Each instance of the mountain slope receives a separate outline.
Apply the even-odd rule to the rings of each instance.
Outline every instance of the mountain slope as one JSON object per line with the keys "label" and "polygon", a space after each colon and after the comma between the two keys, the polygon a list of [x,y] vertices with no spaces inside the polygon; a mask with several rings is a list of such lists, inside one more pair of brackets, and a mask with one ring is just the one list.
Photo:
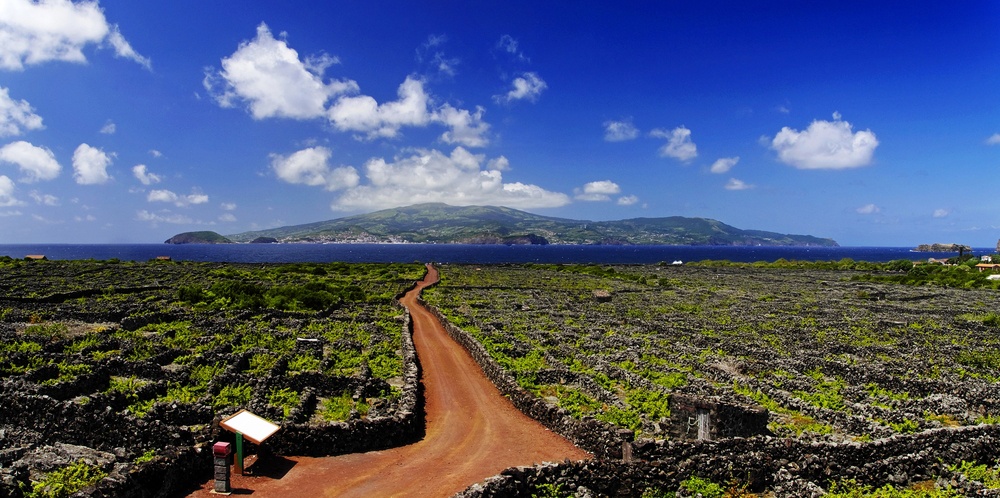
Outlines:
{"label": "mountain slope", "polygon": [[674,245],[769,245],[836,246],[836,241],[805,235],[791,235],[755,230],[742,230],[712,219],[679,217],[647,218],[596,222],[541,216],[505,207],[477,206],[456,207],[437,203],[430,203],[390,209],[332,220],[229,235],[234,242],[248,242],[259,237],[272,237],[282,242],[387,242],[529,244],[651,244]]}

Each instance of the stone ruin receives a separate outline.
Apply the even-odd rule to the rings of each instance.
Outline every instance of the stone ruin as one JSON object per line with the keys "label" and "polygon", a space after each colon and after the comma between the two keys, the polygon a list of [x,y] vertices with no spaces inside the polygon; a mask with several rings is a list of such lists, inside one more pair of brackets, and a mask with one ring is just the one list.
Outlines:
{"label": "stone ruin", "polygon": [[715,440],[734,437],[746,437],[771,434],[767,428],[769,413],[766,409],[742,406],[723,401],[717,398],[693,396],[679,393],[672,393],[669,402],[670,413],[669,424],[665,432],[671,439],[682,440]]}

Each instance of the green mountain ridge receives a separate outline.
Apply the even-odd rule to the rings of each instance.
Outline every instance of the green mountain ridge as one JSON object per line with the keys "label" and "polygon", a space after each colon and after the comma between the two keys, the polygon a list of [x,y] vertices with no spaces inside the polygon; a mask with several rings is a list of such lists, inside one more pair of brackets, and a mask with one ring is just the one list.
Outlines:
{"label": "green mountain ridge", "polygon": [[389,209],[331,220],[227,235],[234,242],[250,242],[261,237],[271,237],[282,243],[310,242],[357,243],[461,243],[484,244],[569,244],[663,245],[839,246],[834,240],[807,235],[791,235],[758,230],[742,230],[713,219],[680,217],[642,218],[599,222],[543,216],[505,207],[483,206],[454,206],[438,203],[429,203]]}

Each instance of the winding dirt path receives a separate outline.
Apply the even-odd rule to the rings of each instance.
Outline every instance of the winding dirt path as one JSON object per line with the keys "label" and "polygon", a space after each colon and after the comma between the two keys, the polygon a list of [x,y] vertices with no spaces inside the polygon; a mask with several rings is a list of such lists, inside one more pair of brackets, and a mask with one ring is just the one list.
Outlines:
{"label": "winding dirt path", "polygon": [[[465,349],[453,340],[429,311],[417,302],[420,291],[438,280],[438,271],[428,264],[428,276],[400,300],[411,314],[414,329],[413,338],[422,368],[426,413],[426,437],[419,442],[394,449],[321,458],[289,457],[285,458],[287,471],[281,478],[233,476],[234,494],[251,494],[259,498],[304,496],[313,497],[443,497],[450,496],[508,467],[546,462],[588,459],[591,455],[517,410],[486,377]],[[210,497],[211,481],[189,497]]]}

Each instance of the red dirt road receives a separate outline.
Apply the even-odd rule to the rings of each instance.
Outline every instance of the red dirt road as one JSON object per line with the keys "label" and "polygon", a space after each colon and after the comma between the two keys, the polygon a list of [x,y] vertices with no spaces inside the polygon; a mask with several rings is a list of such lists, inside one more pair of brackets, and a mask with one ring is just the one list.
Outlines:
{"label": "red dirt road", "polygon": [[[413,322],[413,338],[422,368],[426,411],[426,437],[418,443],[394,449],[323,458],[289,457],[283,459],[288,472],[279,478],[233,476],[234,494],[251,494],[260,498],[301,496],[308,497],[443,497],[450,496],[508,467],[546,462],[588,459],[591,455],[517,410],[484,375],[479,367],[464,349],[450,338],[439,322],[417,300],[420,290],[438,280],[437,270],[429,266],[428,275],[400,301],[409,309]],[[207,482],[191,497],[211,497],[212,482]]]}

